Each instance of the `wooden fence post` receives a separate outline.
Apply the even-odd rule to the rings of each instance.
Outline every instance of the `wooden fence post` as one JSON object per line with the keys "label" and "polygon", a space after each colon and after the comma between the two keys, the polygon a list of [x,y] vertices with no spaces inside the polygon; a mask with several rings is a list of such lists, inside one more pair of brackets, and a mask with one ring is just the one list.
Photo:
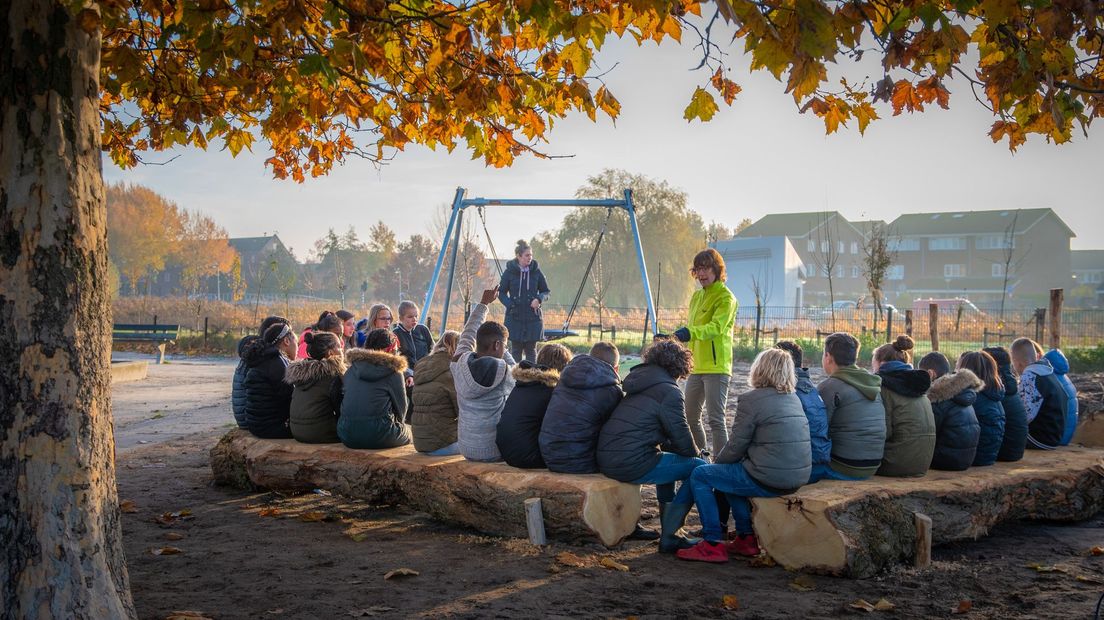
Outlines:
{"label": "wooden fence post", "polygon": [[1036,308],[1035,313],[1035,329],[1034,340],[1038,343],[1042,343],[1045,332],[1045,325],[1047,309],[1045,308]]}
{"label": "wooden fence post", "polygon": [[939,313],[939,308],[937,304],[931,303],[929,306],[929,329],[931,345],[931,351],[939,351],[939,329],[938,325]]}
{"label": "wooden fence post", "polygon": [[205,316],[204,319],[203,342],[204,349],[207,349],[208,345],[208,325],[209,317]]}
{"label": "wooden fence post", "polygon": [[1058,288],[1050,290],[1049,310],[1050,318],[1050,322],[1049,326],[1050,332],[1050,349],[1056,349],[1060,348],[1061,333],[1061,314],[1064,295],[1064,289]]}
{"label": "wooden fence post", "polygon": [[905,334],[912,338],[913,332],[913,309],[906,309],[905,314]]}
{"label": "wooden fence post", "polygon": [[892,342],[892,336],[891,336],[893,325],[893,308],[891,307],[886,309],[886,321],[885,342]]}

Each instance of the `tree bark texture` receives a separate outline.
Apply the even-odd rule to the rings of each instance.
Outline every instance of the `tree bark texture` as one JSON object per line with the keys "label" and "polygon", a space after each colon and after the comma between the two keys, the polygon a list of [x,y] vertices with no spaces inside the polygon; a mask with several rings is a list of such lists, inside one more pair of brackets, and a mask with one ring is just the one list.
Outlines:
{"label": "tree bark texture", "polygon": [[546,534],[552,539],[596,541],[614,547],[632,532],[641,512],[639,486],[617,482],[600,475],[553,474],[545,470],[522,470],[499,463],[478,463],[459,457],[432,457],[416,453],[412,446],[383,450],[352,450],[339,444],[309,445],[290,440],[257,439],[245,431],[236,429],[224,436],[211,452],[211,466],[216,481],[241,488],[259,487],[277,490],[308,490],[319,488],[371,502],[404,504],[426,512],[439,520],[467,526],[488,534],[521,537],[528,537],[525,499],[541,497]]}
{"label": "tree bark texture", "polygon": [[0,618],[125,618],[134,616],[121,540],[115,473],[110,397],[110,308],[107,297],[106,215],[102,183],[98,99],[100,37],[96,13],[72,14],[68,4],[46,0],[0,0],[0,119],[0,542]]}
{"label": "tree bark texture", "polygon": [[1087,519],[1104,508],[1104,451],[1084,448],[1063,448],[1056,451],[1027,450],[1023,461],[972,468],[963,472],[930,471],[922,478],[897,478],[879,477],[857,482],[821,481],[786,497],[753,499],[753,521],[760,545],[785,568],[861,578],[873,576],[893,564],[914,560],[917,544],[916,513],[930,516],[932,544],[971,540],[987,535],[993,526],[1012,519],[1070,521]]}

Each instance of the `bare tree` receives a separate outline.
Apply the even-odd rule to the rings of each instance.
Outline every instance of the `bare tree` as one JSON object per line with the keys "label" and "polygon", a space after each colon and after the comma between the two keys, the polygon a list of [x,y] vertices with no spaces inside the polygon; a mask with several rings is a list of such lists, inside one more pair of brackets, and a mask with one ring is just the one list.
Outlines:
{"label": "bare tree", "polygon": [[592,288],[594,300],[598,307],[598,323],[603,326],[599,329],[605,329],[603,317],[604,303],[609,291],[609,286],[612,280],[612,273],[607,273],[603,266],[602,253],[599,248],[594,265],[591,271]]}
{"label": "bare tree", "polygon": [[811,237],[815,244],[812,256],[816,270],[827,279],[832,326],[832,331],[836,330],[836,313],[834,293],[834,280],[836,267],[842,256],[839,247],[839,240],[840,236],[838,223],[839,219],[835,213],[829,213],[825,211],[818,214],[818,223]]}
{"label": "bare tree", "polygon": [[1011,222],[1005,230],[1002,240],[1002,288],[999,318],[1001,328],[1003,328],[1004,320],[1005,305],[1008,294],[1008,285],[1013,273],[1018,272],[1026,258],[1028,248],[1022,248],[1017,256],[1015,236],[1020,210],[1016,209]]}
{"label": "bare tree", "polygon": [[464,222],[461,237],[461,244],[458,250],[457,263],[455,272],[459,278],[459,294],[463,303],[465,318],[472,301],[477,280],[484,275],[486,264],[482,249],[477,242],[477,235],[470,222]]}
{"label": "bare tree", "polygon": [[891,250],[890,245],[892,234],[887,225],[879,222],[871,222],[870,226],[863,244],[863,272],[866,279],[868,289],[873,299],[874,309],[874,330],[876,335],[883,312],[883,302],[885,298],[883,288],[889,269],[896,259],[897,254],[896,250]]}

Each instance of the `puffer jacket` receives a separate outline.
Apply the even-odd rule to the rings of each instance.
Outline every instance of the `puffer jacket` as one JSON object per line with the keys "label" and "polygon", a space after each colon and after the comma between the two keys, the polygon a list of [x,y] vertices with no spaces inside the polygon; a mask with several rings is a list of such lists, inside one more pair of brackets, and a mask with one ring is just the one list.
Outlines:
{"label": "puffer jacket", "polygon": [[885,410],[886,442],[882,463],[877,472],[881,476],[903,477],[924,476],[931,463],[936,443],[936,427],[931,403],[925,396],[931,385],[930,375],[926,371],[913,369],[911,365],[901,362],[887,362],[880,367],[878,374],[882,379],[881,396]]}
{"label": "puffer jacket", "polygon": [[321,360],[308,358],[290,363],[285,374],[285,381],[294,387],[290,410],[289,427],[292,435],[298,442],[314,444],[340,442],[337,432],[337,425],[343,394],[343,376],[347,368],[341,356],[332,356]]}
{"label": "puffer jacket", "polygon": [[411,424],[414,446],[418,452],[433,452],[457,442],[457,427],[458,411],[456,389],[450,369],[450,358],[447,351],[441,350],[420,359],[414,370],[414,385],[412,393],[413,410]]}
{"label": "puffer jacket", "polygon": [[1044,356],[1050,363],[1058,380],[1068,397],[1064,431],[1059,445],[1069,445],[1076,431],[1079,415],[1079,407],[1076,389],[1068,376],[1070,368],[1068,360],[1059,349],[1053,349],[1047,352]]}
{"label": "puffer jacket", "polygon": [[936,445],[931,465],[932,469],[959,471],[969,469],[975,458],[981,429],[972,405],[977,399],[977,391],[983,387],[983,382],[969,370],[961,369],[935,379],[928,393],[935,419],[937,432]]}
{"label": "puffer jacket", "polygon": [[539,437],[540,451],[549,470],[561,473],[595,473],[599,471],[596,456],[599,432],[622,397],[619,379],[612,365],[586,354],[573,357],[561,373],[560,380],[550,399]]}
{"label": "puffer jacket", "polygon": [[259,339],[248,348],[245,359],[247,368],[244,384],[246,401],[245,406],[245,428],[259,438],[290,438],[291,434],[288,425],[290,406],[293,389],[291,385],[286,384],[283,380],[289,361],[274,344],[265,346]]}
{"label": "puffer jacket", "polygon": [[985,388],[978,392],[977,398],[973,406],[980,428],[980,432],[977,450],[973,463],[974,466],[987,466],[995,463],[1004,438],[1005,428],[1005,414],[1001,402],[1005,394],[1001,390]]}
{"label": "puffer jacket", "polygon": [[403,423],[407,405],[403,373],[406,369],[405,359],[398,355],[376,350],[364,349],[353,349],[346,353],[347,370],[344,377],[345,394],[337,427],[338,436],[346,447],[360,449],[385,449],[408,444],[411,440],[409,428]]}
{"label": "puffer jacket", "polygon": [[414,369],[419,361],[428,355],[434,344],[433,338],[427,326],[417,323],[411,332],[407,330],[400,324],[396,324],[392,331],[399,341],[401,354],[407,361],[408,369]]}
{"label": "puffer jacket", "polygon": [[757,388],[739,395],[736,415],[728,442],[716,459],[717,464],[742,463],[749,476],[763,488],[778,495],[790,494],[808,482],[811,475],[812,462],[808,421],[799,400],[794,393],[780,393],[772,388]]}
{"label": "puffer jacket", "polygon": [[527,274],[523,274],[516,257],[508,262],[502,274],[499,287],[499,300],[506,309],[504,321],[511,340],[517,342],[539,341],[543,339],[543,317],[542,312],[531,307],[532,301],[538,298],[542,303],[548,299],[550,291],[545,277],[536,260],[531,261]]}
{"label": "puffer jacket", "polygon": [[559,371],[536,366],[528,361],[523,361],[512,370],[516,384],[507,399],[497,426],[496,444],[504,461],[511,466],[526,469],[542,469],[546,467],[540,452],[539,437],[541,427],[550,398],[559,380]]}
{"label": "puffer jacket", "polygon": [[1044,358],[1027,366],[1022,375],[1019,386],[1019,393],[1024,405],[1028,428],[1027,447],[1034,449],[1053,449],[1059,445],[1064,434],[1068,407],[1068,396],[1054,372],[1049,362]]}
{"label": "puffer jacket", "polygon": [[886,434],[885,411],[881,401],[881,378],[853,365],[841,368],[819,384],[817,389],[825,404],[829,427],[829,436],[832,441],[832,469],[848,477],[862,479],[871,477],[879,468],[884,451]]}
{"label": "puffer jacket", "polygon": [[456,352],[450,366],[456,389],[459,413],[458,420],[458,438],[459,450],[466,459],[487,462],[502,460],[496,442],[497,425],[506,401],[515,384],[511,370],[516,365],[508,350],[501,359],[488,356],[480,356],[475,353],[475,337],[479,327],[485,320],[488,306],[475,303],[458,341]]}
{"label": "puffer jacket", "polygon": [[616,407],[600,430],[597,447],[597,464],[601,473],[610,478],[624,482],[632,482],[645,476],[655,468],[664,451],[688,457],[697,457],[697,450],[685,416],[684,395],[673,377],[661,367],[645,363],[633,367],[624,381],[625,396]]}
{"label": "puffer jacket", "polygon": [[1000,379],[1004,386],[1004,394],[1001,402],[1005,417],[1005,426],[1003,439],[997,457],[997,461],[1014,462],[1022,459],[1027,439],[1027,426],[1026,413],[1018,392],[1018,381],[1012,368],[1009,353],[1002,347],[991,347],[984,349],[996,360]]}
{"label": "puffer jacket", "polygon": [[823,400],[811,382],[807,368],[798,368],[796,372],[797,381],[796,388],[796,394],[801,403],[809,424],[813,465],[829,464],[831,460],[832,443],[829,437],[826,408]]}
{"label": "puffer jacket", "polygon": [[256,341],[259,336],[250,334],[244,337],[238,343],[239,362],[233,375],[232,392],[232,411],[238,427],[245,428],[245,414],[246,402],[245,379],[248,368],[244,358],[245,353],[251,342]]}

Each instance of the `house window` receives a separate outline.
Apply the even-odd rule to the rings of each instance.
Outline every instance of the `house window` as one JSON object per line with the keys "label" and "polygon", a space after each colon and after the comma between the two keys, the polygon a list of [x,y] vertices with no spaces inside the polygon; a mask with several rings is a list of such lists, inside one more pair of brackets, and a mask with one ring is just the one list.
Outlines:
{"label": "house window", "polygon": [[823,265],[820,270],[823,277],[827,278],[831,276],[831,272],[830,268],[826,265]]}
{"label": "house window", "polygon": [[857,265],[853,265],[851,269],[851,277],[854,278],[858,278],[860,275],[860,269]]}
{"label": "house window", "polygon": [[858,254],[858,243],[853,241],[850,246],[850,252],[853,256],[854,255]]}
{"label": "house window", "polygon": [[815,252],[816,250],[816,243],[813,239],[809,239],[807,242],[807,251],[811,252]]}
{"label": "house window", "polygon": [[944,278],[958,278],[965,277],[966,273],[966,265],[962,264],[944,264]]}
{"label": "house window", "polygon": [[897,238],[888,240],[888,248],[891,252],[912,251],[919,251],[920,247],[919,239],[915,238]]}
{"label": "house window", "polygon": [[1005,274],[1005,265],[1000,263],[994,263],[991,267],[991,274],[993,278],[1003,277]]}
{"label": "house window", "polygon": [[966,249],[966,239],[963,237],[934,237],[929,240],[928,248],[933,251],[956,250],[962,250]]}
{"label": "house window", "polygon": [[846,249],[845,244],[843,241],[839,241],[838,246],[838,251],[841,255],[845,253]]}
{"label": "house window", "polygon": [[903,280],[904,276],[904,266],[897,264],[896,265],[892,265],[887,269],[886,276],[887,280]]}
{"label": "house window", "polygon": [[976,240],[975,247],[980,250],[999,249],[1015,248],[1015,238],[1010,239],[1004,235],[981,235]]}
{"label": "house window", "polygon": [[826,240],[821,242],[820,246],[821,248],[821,252],[825,253],[826,254],[828,253],[830,248],[830,243]]}
{"label": "house window", "polygon": [[843,265],[837,265],[836,272],[836,277],[841,278],[843,278],[845,274],[845,269]]}

